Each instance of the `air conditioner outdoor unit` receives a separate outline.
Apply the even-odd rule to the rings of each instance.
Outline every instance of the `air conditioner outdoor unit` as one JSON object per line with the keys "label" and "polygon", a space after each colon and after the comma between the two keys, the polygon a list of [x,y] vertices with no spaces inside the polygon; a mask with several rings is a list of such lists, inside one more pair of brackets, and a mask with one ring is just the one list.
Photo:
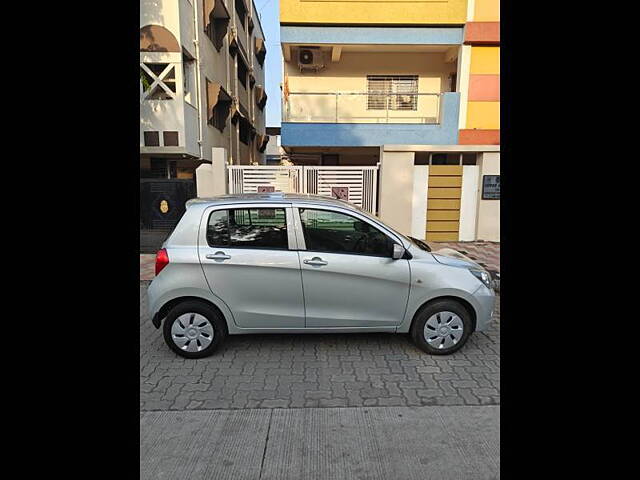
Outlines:
{"label": "air conditioner outdoor unit", "polygon": [[307,70],[314,71],[318,71],[325,67],[323,60],[323,53],[320,49],[316,48],[300,48],[298,51],[298,65],[301,72]]}

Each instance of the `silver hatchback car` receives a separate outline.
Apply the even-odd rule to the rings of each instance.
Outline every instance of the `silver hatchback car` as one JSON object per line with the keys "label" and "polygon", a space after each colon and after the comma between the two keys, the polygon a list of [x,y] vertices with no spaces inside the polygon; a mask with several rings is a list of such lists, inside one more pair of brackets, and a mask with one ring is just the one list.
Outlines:
{"label": "silver hatchback car", "polygon": [[418,347],[430,354],[449,354],[462,347],[472,332],[485,330],[491,322],[495,298],[490,274],[478,264],[453,251],[432,252],[424,242],[404,236],[352,204],[320,196],[277,194],[231,195],[189,201],[184,215],[157,255],[156,276],[147,290],[152,320],[157,329],[162,325],[165,341],[172,350],[183,357],[198,358],[208,356],[220,347],[227,335],[265,333],[327,333],[376,332],[409,333]]}

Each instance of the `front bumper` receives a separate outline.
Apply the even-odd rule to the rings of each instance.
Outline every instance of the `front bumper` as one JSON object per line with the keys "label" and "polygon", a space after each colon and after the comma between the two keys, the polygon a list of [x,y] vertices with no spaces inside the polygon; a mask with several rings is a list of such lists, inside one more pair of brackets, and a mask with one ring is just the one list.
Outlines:
{"label": "front bumper", "polygon": [[482,286],[474,293],[474,297],[477,303],[476,331],[483,331],[489,328],[490,325],[493,320],[493,314],[495,306],[496,297],[492,290],[487,289],[486,287]]}

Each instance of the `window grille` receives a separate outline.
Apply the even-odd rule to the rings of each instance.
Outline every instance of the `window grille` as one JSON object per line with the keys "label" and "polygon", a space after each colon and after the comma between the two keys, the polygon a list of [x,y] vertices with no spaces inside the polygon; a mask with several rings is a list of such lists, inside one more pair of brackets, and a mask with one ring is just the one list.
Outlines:
{"label": "window grille", "polygon": [[367,75],[367,89],[368,95],[367,110],[417,110],[418,76],[416,75],[393,76]]}

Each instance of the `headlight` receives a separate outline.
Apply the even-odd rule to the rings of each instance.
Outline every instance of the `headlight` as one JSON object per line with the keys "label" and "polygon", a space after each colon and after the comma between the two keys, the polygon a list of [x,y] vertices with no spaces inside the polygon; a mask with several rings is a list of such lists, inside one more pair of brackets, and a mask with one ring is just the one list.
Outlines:
{"label": "headlight", "polygon": [[469,270],[472,274],[482,282],[487,288],[492,289],[492,282],[491,277],[487,271],[483,270]]}

